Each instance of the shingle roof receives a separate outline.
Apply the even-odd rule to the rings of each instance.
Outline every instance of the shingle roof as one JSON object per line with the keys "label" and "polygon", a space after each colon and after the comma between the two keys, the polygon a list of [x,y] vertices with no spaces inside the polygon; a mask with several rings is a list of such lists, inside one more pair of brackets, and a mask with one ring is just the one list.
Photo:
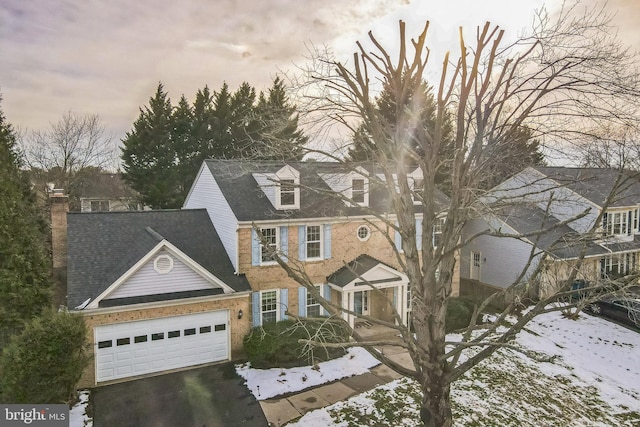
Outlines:
{"label": "shingle roof", "polygon": [[251,289],[245,277],[236,275],[219,238],[205,210],[201,209],[187,210],[135,211],[121,212],[69,213],[67,217],[68,227],[68,256],[67,277],[68,307],[77,307],[89,298],[94,299],[99,295],[142,258],[164,238],[204,268],[236,291],[247,291]]}
{"label": "shingle roof", "polygon": [[367,272],[379,265],[384,265],[395,270],[393,267],[366,254],[362,254],[327,277],[327,282],[340,287],[344,287],[359,277],[362,277]]}
{"label": "shingle roof", "polygon": [[[347,206],[343,201],[336,197],[331,189],[322,178],[323,174],[333,174],[348,173],[343,164],[335,162],[281,162],[269,161],[253,162],[233,160],[205,160],[206,165],[216,181],[238,221],[272,220],[286,217],[293,219],[367,215],[372,210],[378,213],[392,213],[391,205],[386,190],[378,186],[371,186],[369,198],[370,207]],[[287,164],[300,172],[300,209],[279,210],[274,207],[253,177],[253,173],[269,173],[274,174]],[[437,200],[439,209],[444,210],[448,204],[448,198],[442,193],[438,191]],[[363,165],[370,173],[375,171],[371,165]]]}
{"label": "shingle roof", "polygon": [[[620,173],[619,169],[603,168],[577,168],[555,167],[535,167],[535,169],[562,185],[572,190],[599,206],[603,206],[608,196],[614,189],[618,177]],[[622,178],[616,191],[617,195],[609,206],[612,207],[620,207],[637,205],[640,200],[640,172],[625,170],[622,173]]]}
{"label": "shingle roof", "polygon": [[543,210],[535,206],[523,205],[518,205],[495,211],[495,215],[518,233],[526,236],[526,239],[532,242],[539,248],[560,259],[569,259],[578,257],[585,244],[586,246],[585,256],[595,256],[610,253],[605,248],[591,241],[588,241],[566,224],[562,224],[557,218],[546,214]]}

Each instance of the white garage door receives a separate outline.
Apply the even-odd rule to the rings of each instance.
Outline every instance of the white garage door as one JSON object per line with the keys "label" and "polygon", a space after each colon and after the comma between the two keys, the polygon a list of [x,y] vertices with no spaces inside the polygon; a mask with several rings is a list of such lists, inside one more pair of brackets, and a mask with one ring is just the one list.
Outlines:
{"label": "white garage door", "polygon": [[100,326],[95,327],[96,381],[100,382],[205,363],[229,359],[228,310],[218,311]]}

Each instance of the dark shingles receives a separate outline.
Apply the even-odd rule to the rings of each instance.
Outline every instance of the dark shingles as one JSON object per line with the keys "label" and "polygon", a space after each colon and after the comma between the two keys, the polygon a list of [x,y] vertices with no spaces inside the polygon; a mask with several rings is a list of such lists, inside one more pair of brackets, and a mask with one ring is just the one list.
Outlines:
{"label": "dark shingles", "polygon": [[[627,170],[622,171],[609,168],[577,168],[555,167],[536,167],[535,169],[552,179],[560,185],[568,188],[592,202],[598,206],[603,206],[610,193],[615,189],[616,194],[609,206],[613,207],[636,206],[640,197],[640,173]],[[616,181],[618,184],[616,189]]]}
{"label": "dark shingles", "polygon": [[[254,162],[231,160],[206,160],[206,165],[218,184],[226,200],[238,221],[253,221],[283,219],[325,218],[368,215],[373,211],[378,214],[393,213],[388,193],[384,187],[371,185],[368,207],[347,206],[331,189],[322,178],[323,174],[341,174],[348,173],[349,169],[339,162],[276,162],[270,161]],[[274,174],[287,164],[300,172],[300,209],[279,210],[274,207],[253,177],[254,173]],[[438,210],[445,210],[448,204],[448,199],[443,193],[437,192],[436,199]],[[374,172],[373,166],[365,165],[369,173]]]}
{"label": "dark shingles", "polygon": [[339,269],[327,277],[327,282],[340,287],[343,287],[359,277],[361,277],[367,272],[379,265],[384,265],[395,270],[393,267],[366,254],[362,254],[355,259]]}
{"label": "dark shingles", "polygon": [[89,298],[94,299],[159,243],[158,237],[161,236],[175,246],[200,265],[236,291],[249,291],[250,287],[245,277],[236,275],[230,261],[204,208],[191,210],[142,211],[91,213],[68,213],[68,304],[70,308],[76,307]]}
{"label": "dark shingles", "polygon": [[603,255],[609,253],[606,249],[596,243],[587,240],[566,224],[562,224],[557,218],[547,214],[540,208],[533,206],[519,205],[495,211],[495,215],[502,221],[537,247],[560,259],[577,258],[586,244],[585,256]]}

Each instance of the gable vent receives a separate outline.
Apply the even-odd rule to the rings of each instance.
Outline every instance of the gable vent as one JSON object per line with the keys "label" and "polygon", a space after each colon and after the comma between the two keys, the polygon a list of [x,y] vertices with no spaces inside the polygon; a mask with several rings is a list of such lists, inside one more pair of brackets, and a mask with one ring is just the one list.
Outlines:
{"label": "gable vent", "polygon": [[168,255],[164,254],[156,257],[154,261],[154,268],[157,273],[162,274],[166,274],[170,272],[173,268],[173,258]]}

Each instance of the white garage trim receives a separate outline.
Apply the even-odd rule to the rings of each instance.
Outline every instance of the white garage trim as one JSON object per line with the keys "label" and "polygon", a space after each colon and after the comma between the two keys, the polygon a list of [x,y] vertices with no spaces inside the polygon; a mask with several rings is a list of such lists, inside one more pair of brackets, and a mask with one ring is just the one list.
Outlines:
{"label": "white garage trim", "polygon": [[229,313],[227,309],[217,311],[96,326],[94,330],[94,344],[96,383],[156,372],[230,359],[230,348]]}

